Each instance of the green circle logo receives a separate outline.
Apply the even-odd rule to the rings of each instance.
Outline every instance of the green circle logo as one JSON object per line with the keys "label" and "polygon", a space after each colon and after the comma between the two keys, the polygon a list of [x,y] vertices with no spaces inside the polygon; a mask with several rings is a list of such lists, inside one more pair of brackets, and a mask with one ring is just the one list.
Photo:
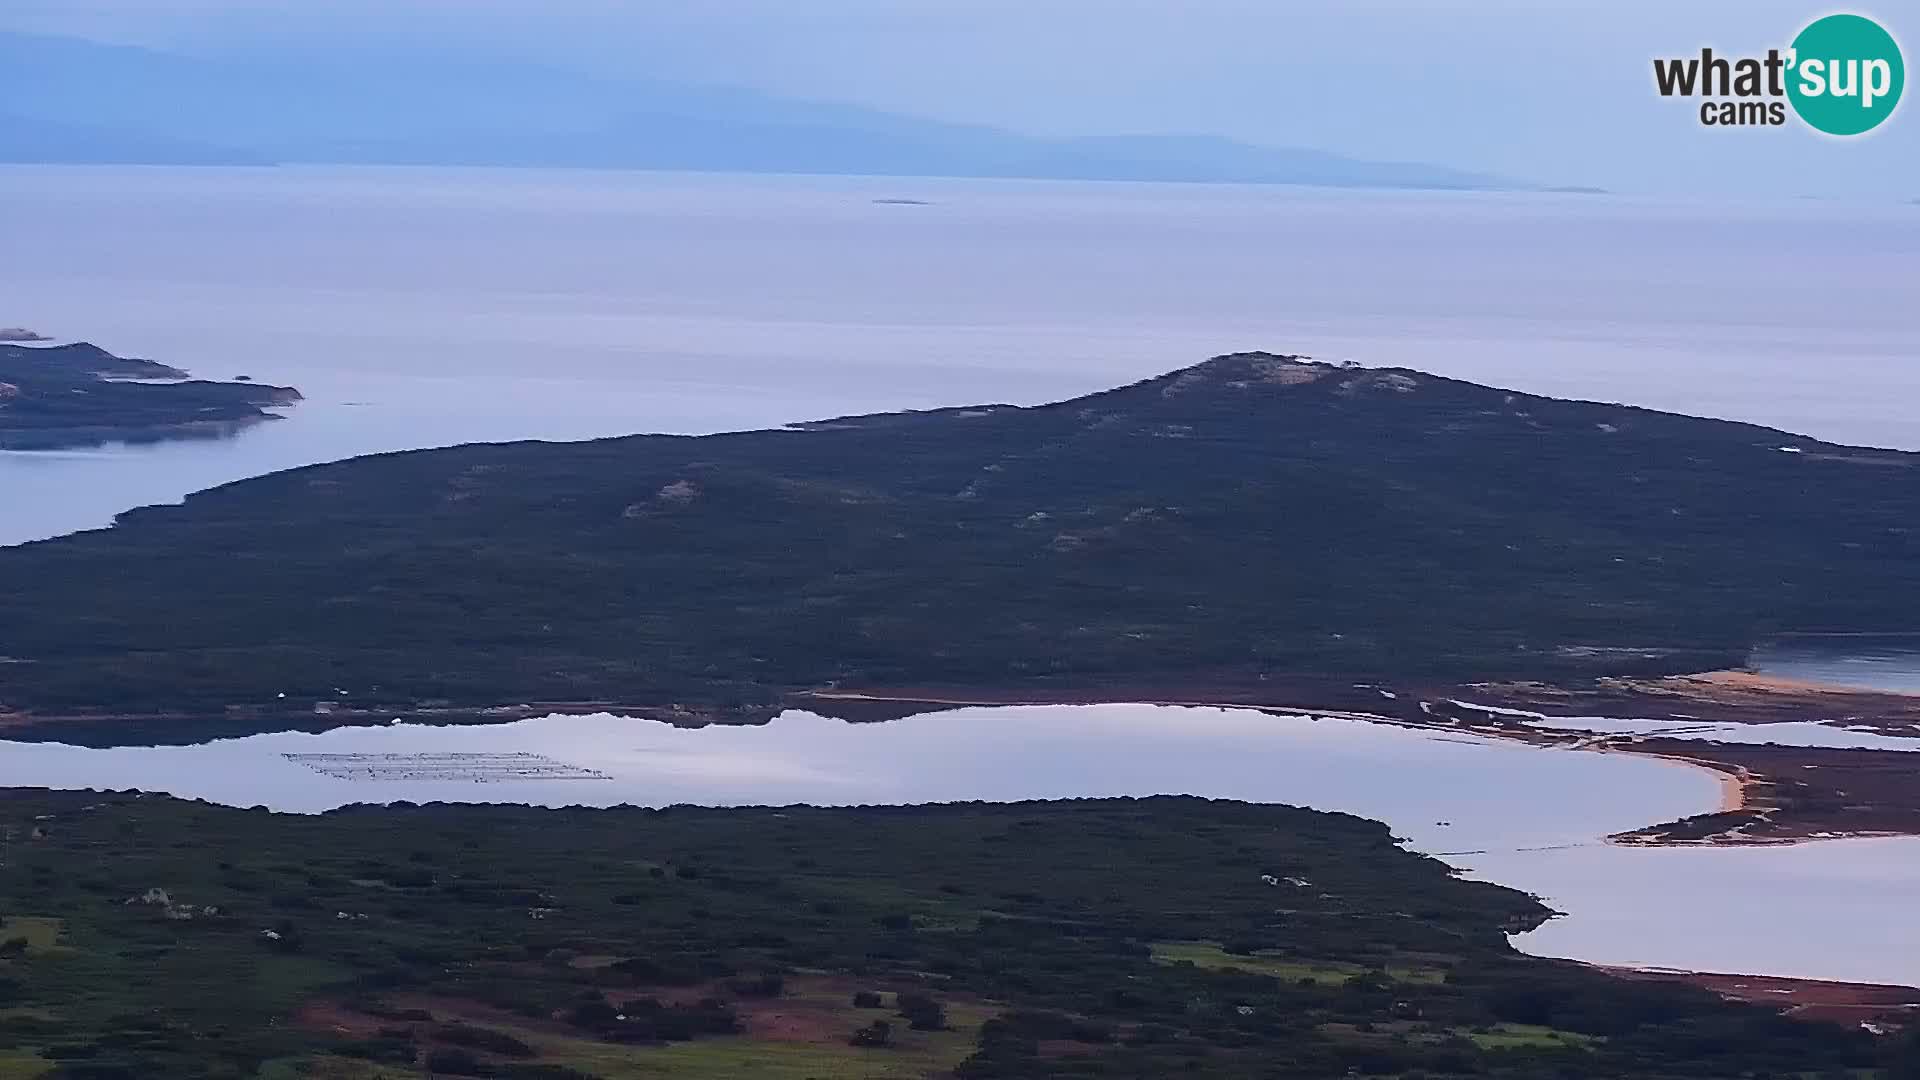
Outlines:
{"label": "green circle logo", "polygon": [[1801,31],[1791,44],[1788,97],[1796,113],[1810,126],[1829,135],[1850,136],[1865,133],[1885,121],[1896,109],[1904,86],[1904,65],[1899,46],[1889,32],[1871,19],[1851,14],[1835,14],[1816,20]]}

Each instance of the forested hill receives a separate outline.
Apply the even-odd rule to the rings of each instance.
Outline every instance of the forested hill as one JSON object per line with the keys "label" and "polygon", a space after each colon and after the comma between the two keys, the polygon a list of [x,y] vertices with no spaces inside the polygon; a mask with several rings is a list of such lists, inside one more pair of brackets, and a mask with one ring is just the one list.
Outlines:
{"label": "forested hill", "polygon": [[1155,678],[1174,684],[1275,673],[1454,678],[1698,669],[1737,663],[1750,643],[1778,629],[1907,629],[1920,605],[1920,455],[1839,447],[1754,426],[1518,394],[1406,370],[1343,367],[1243,353],[1070,402],[849,418],[750,434],[476,446],[374,457],[266,476],[127,515],[118,527],[0,553],[0,705],[42,712],[84,706],[133,710],[351,698],[357,702],[753,701],[802,686],[1013,685]]}

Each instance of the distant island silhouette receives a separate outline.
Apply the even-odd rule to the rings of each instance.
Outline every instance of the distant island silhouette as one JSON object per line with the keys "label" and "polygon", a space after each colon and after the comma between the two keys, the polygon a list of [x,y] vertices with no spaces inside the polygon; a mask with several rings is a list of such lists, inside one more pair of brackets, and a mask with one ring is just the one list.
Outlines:
{"label": "distant island silhouette", "polygon": [[[83,164],[352,164],[577,168],[795,174],[1200,182],[1462,190],[1531,187],[1521,181],[1444,164],[1359,158],[1316,148],[1263,145],[1205,133],[1035,136],[985,124],[948,122],[860,106],[798,99],[746,88],[705,86],[636,77],[588,77],[504,62],[477,67],[424,49],[393,65],[332,66],[292,50],[253,56],[242,66],[212,58],[49,35],[0,32],[0,70],[32,92],[0,101],[0,162]],[[408,134],[393,134],[390,113],[396,100],[413,103]],[[547,102],[536,112],[516,106],[523,98]],[[264,128],[258,116],[281,118]]]}
{"label": "distant island silhouette", "polygon": [[0,345],[0,450],[48,450],[100,445],[112,442],[145,442],[223,437],[275,416],[266,409],[291,405],[302,399],[298,389],[252,383],[192,380],[184,370],[149,360],[120,357],[89,343],[37,347],[23,342],[45,338],[16,338]]}

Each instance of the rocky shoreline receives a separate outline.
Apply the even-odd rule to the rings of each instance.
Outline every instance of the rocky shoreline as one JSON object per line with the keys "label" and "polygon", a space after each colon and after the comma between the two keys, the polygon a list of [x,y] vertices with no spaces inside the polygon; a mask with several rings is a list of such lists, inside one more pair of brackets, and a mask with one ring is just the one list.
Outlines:
{"label": "rocky shoreline", "polygon": [[1702,988],[1729,999],[1778,1009],[1793,1017],[1863,1027],[1877,1034],[1910,1025],[1920,1016],[1920,987],[1706,972],[1586,965],[1622,978],[1651,982],[1677,983]]}

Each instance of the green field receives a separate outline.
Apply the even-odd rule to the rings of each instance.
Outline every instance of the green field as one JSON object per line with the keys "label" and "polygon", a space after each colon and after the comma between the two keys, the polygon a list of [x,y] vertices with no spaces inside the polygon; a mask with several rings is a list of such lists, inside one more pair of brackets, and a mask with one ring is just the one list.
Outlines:
{"label": "green field", "polygon": [[1546,1049],[1569,1048],[1583,1049],[1591,1046],[1594,1041],[1592,1036],[1535,1025],[1500,1024],[1486,1030],[1469,1033],[1468,1037],[1481,1047],[1491,1049]]}
{"label": "green field", "polygon": [[62,920],[55,918],[38,918],[22,916],[8,916],[0,919],[0,947],[11,941],[23,941],[29,953],[47,952],[56,948],[63,929]]}
{"label": "green field", "polygon": [[[1371,972],[1366,966],[1349,963],[1305,963],[1263,953],[1230,954],[1217,942],[1159,942],[1152,945],[1152,956],[1157,961],[1169,964],[1191,964],[1204,969],[1231,969],[1268,976],[1285,981],[1306,982],[1322,985],[1340,985]],[[1390,965],[1371,971],[1396,982],[1435,983],[1444,981],[1446,972],[1437,968],[1402,965]]]}

